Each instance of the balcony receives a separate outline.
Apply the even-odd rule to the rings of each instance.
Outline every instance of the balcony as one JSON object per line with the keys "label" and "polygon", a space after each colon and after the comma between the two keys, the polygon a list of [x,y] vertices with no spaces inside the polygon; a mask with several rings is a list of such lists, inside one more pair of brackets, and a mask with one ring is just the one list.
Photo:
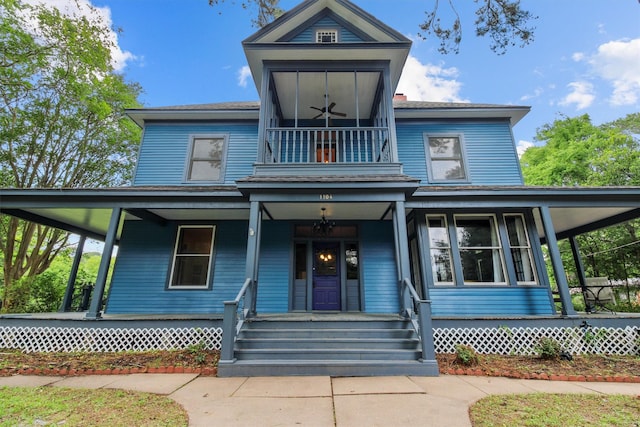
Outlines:
{"label": "balcony", "polygon": [[371,175],[396,174],[401,173],[400,164],[394,163],[389,136],[389,129],[382,127],[341,127],[337,128],[319,127],[307,127],[303,128],[267,128],[265,132],[265,141],[261,156],[255,170],[255,175],[263,176],[306,175]]}

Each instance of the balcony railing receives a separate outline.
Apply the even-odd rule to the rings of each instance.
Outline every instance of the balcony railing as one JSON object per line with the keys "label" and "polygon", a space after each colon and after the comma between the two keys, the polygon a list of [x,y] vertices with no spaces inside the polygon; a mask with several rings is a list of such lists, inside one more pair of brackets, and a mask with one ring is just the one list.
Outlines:
{"label": "balcony railing", "polygon": [[374,127],[341,128],[266,128],[266,136],[263,163],[268,164],[282,163],[286,164],[317,163],[390,163],[392,159],[389,140],[389,128]]}

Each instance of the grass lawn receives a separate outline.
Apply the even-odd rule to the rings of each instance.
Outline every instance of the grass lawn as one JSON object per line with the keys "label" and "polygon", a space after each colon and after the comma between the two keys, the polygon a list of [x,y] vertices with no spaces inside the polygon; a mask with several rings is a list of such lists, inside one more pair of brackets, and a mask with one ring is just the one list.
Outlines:
{"label": "grass lawn", "polygon": [[470,408],[470,416],[474,427],[522,426],[559,427],[573,427],[616,426],[635,427],[640,426],[640,396],[601,395],[591,394],[553,394],[538,393],[518,395],[496,395],[483,398]]}
{"label": "grass lawn", "polygon": [[53,387],[0,387],[0,427],[45,425],[88,426],[188,426],[188,415],[181,406],[167,397],[147,393],[110,389],[87,390]]}

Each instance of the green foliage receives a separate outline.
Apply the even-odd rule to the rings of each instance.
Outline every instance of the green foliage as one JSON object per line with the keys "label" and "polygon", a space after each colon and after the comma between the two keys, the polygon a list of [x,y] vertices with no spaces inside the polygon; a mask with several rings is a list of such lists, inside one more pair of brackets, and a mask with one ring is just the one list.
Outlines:
{"label": "green foliage", "polygon": [[536,351],[540,358],[548,360],[554,360],[559,358],[561,354],[562,350],[560,343],[556,340],[552,338],[548,337],[541,337],[535,347],[535,351]]}
{"label": "green foliage", "polygon": [[479,357],[474,348],[470,346],[461,344],[457,344],[454,346],[456,354],[456,362],[466,366],[473,366],[479,364]]}
{"label": "green foliage", "polygon": [[[540,128],[535,138],[545,145],[529,148],[520,159],[526,185],[555,186],[640,186],[640,113],[634,113],[615,121],[598,126],[593,125],[588,114],[572,118],[564,117]],[[580,235],[577,240],[583,260],[587,277],[607,277],[613,280],[623,280],[640,276],[640,220],[636,220]],[[579,286],[569,242],[563,241],[558,243],[571,286]],[[584,308],[583,301],[580,306]]]}
{"label": "green foliage", "polygon": [[[54,7],[27,3],[20,0],[0,0],[2,15],[0,22],[0,169],[0,186],[19,188],[86,188],[124,185],[131,178],[141,131],[124,113],[124,109],[138,107],[139,85],[127,82],[114,68],[111,50],[113,45],[111,29],[95,13],[88,16],[66,16]],[[64,232],[2,216],[0,223],[0,249],[2,256],[1,292],[5,309],[11,309],[10,288],[24,277],[32,278],[44,272],[55,258],[66,246],[68,235]]]}

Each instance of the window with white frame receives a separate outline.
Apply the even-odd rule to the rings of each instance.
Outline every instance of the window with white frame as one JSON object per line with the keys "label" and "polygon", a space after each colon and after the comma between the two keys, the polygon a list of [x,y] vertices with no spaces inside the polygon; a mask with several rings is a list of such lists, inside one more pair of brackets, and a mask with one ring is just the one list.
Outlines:
{"label": "window with white frame", "polygon": [[427,215],[426,219],[428,228],[429,241],[433,278],[435,285],[452,285],[454,282],[453,278],[452,257],[451,247],[446,216],[444,215]]}
{"label": "window with white frame", "polygon": [[496,218],[492,215],[454,215],[457,242],[462,266],[463,279],[466,284],[480,283],[485,284],[506,284],[505,272],[501,245],[496,224]]}
{"label": "window with white frame", "polygon": [[505,214],[504,219],[509,239],[510,252],[512,256],[514,268],[518,284],[536,284],[535,272],[532,261],[532,252],[523,214]]}
{"label": "window with white frame", "polygon": [[213,226],[179,226],[177,234],[172,266],[170,277],[169,288],[174,289],[204,289],[209,288],[215,227]]}
{"label": "window with white frame", "polygon": [[316,43],[337,43],[338,35],[338,31],[333,29],[325,29],[321,30],[316,30]]}
{"label": "window with white frame", "polygon": [[212,135],[208,136],[205,135],[201,136],[193,136],[191,140],[191,147],[187,175],[187,181],[196,181],[219,182],[223,180],[224,174],[224,161],[226,145],[226,136],[222,135]]}
{"label": "window with white frame", "polygon": [[468,179],[464,157],[464,152],[463,141],[461,135],[425,135],[426,150],[428,154],[428,166],[429,178],[431,182],[467,181]]}

